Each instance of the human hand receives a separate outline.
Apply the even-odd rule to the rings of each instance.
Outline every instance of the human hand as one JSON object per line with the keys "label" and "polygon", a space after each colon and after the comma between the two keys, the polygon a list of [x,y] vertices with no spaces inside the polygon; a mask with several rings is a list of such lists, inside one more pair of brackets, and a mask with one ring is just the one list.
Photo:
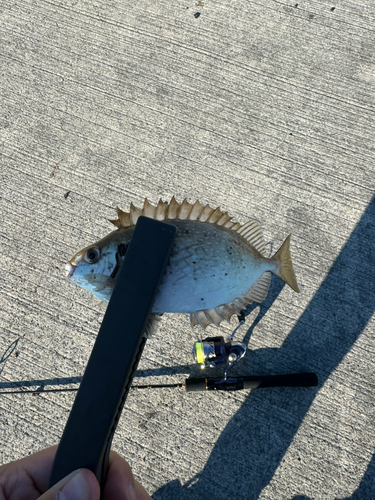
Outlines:
{"label": "human hand", "polygon": [[[0,467],[0,500],[100,500],[100,486],[95,476],[89,469],[81,469],[74,471],[48,490],[48,484],[57,445],[19,460]],[[128,463],[115,452],[110,452],[109,468],[103,494],[104,500],[152,500],[143,488],[134,478]]]}

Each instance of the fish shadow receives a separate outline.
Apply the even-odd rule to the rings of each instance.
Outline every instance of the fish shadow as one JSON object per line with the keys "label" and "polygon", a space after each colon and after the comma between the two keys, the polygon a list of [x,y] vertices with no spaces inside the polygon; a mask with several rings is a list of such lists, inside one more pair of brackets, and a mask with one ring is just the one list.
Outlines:
{"label": "fish shadow", "polygon": [[[184,499],[195,500],[227,500],[232,497],[238,500],[256,500],[264,488],[269,484],[299,428],[318,391],[349,351],[362,332],[375,310],[375,196],[371,201],[316,293],[280,349],[262,349],[251,353],[256,367],[272,367],[272,373],[287,373],[313,371],[317,373],[320,386],[308,388],[277,388],[259,389],[251,391],[240,408],[231,419],[218,439],[203,470],[190,481],[184,485],[177,479],[163,486],[153,494],[154,500]],[[368,500],[375,497],[375,461],[372,459],[357,491],[345,500]],[[274,279],[276,288],[272,288],[270,297],[255,319],[258,324],[279,293]],[[295,496],[293,500],[310,500],[305,496]],[[247,333],[247,343],[255,325],[252,325]],[[359,390],[352,384],[352,390]],[[218,406],[218,419],[221,410]],[[347,376],[350,382],[350,372]]]}
{"label": "fish shadow", "polygon": [[251,314],[251,312],[257,308],[259,308],[258,314],[253,321],[248,329],[243,341],[244,345],[248,345],[251,337],[251,335],[255,328],[263,318],[271,307],[286,284],[279,278],[273,275],[269,291],[265,300],[261,303],[255,303],[251,304],[243,311],[243,315],[245,319]]}

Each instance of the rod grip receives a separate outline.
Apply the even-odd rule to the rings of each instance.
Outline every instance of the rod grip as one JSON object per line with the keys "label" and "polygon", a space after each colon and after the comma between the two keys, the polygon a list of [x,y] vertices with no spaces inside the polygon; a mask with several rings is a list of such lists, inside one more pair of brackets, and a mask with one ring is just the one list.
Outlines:
{"label": "rod grip", "polygon": [[244,382],[244,388],[255,388],[278,387],[310,387],[318,385],[318,379],[316,374],[311,372],[306,372],[304,373],[285,374],[277,375],[270,375],[255,377],[257,376],[246,376],[242,377]]}
{"label": "rod grip", "polygon": [[217,390],[222,391],[235,391],[244,389],[248,389],[272,387],[310,387],[318,385],[318,379],[316,374],[311,372],[307,373],[302,373],[275,375],[257,376],[246,376],[235,378],[229,378],[225,381],[222,379],[206,378],[190,378],[185,381],[186,392],[209,391]]}

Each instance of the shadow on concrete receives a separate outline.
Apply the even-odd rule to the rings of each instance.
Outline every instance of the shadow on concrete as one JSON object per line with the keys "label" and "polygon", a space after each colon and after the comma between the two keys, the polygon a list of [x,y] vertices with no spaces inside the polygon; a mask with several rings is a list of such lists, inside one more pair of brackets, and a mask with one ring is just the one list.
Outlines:
{"label": "shadow on concrete", "polygon": [[19,339],[16,339],[16,340],[12,342],[2,355],[0,359],[0,377],[1,375],[3,370],[6,362],[15,351],[17,347]]}
{"label": "shadow on concrete", "polygon": [[[238,500],[256,500],[272,478],[319,389],[348,352],[370,319],[375,309],[375,198],[373,198],[319,289],[280,349],[263,349],[252,353],[254,371],[271,365],[273,373],[308,371],[314,371],[319,375],[319,388],[277,388],[252,391],[228,424],[215,445],[205,467],[190,483],[182,486],[179,480],[171,481],[153,494],[154,500],[185,499],[193,500],[204,499],[227,500],[231,498]],[[374,460],[372,460],[357,492],[351,496],[350,500],[368,500],[375,497],[375,487]],[[278,290],[272,289],[270,300],[274,300]],[[293,499],[309,500],[302,496]]]}
{"label": "shadow on concrete", "polygon": [[[351,496],[343,498],[338,498],[335,500],[370,500],[375,498],[375,456],[373,456],[371,461],[364,476],[363,477],[359,487]],[[311,500],[309,497],[301,496],[296,496],[291,500]]]}
{"label": "shadow on concrete", "polygon": [[[83,376],[73,376],[71,377],[60,377],[44,379],[25,380],[15,381],[6,381],[0,382],[0,390],[8,390],[13,389],[37,387],[39,392],[50,386],[55,386],[59,387],[74,384],[80,384]],[[137,378],[145,378],[153,376],[171,376],[179,374],[188,374],[197,367],[194,365],[177,365],[170,367],[163,367],[150,369],[138,370],[135,372],[134,381],[136,386]]]}

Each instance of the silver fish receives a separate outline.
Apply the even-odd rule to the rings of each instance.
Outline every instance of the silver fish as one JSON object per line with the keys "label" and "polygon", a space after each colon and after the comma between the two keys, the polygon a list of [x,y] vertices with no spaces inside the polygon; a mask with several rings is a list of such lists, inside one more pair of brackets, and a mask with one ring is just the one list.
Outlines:
{"label": "silver fish", "polygon": [[129,214],[117,208],[118,219],[110,221],[118,228],[99,241],[79,251],[66,265],[67,274],[71,281],[90,292],[103,301],[109,301],[117,276],[133,234],[138,217],[142,215],[175,225],[178,230],[168,265],[153,306],[152,312],[158,314],[166,312],[189,313],[192,326],[199,325],[204,328],[213,323],[218,326],[223,319],[228,320],[252,302],[261,302],[266,298],[271,280],[271,272],[283,279],[294,291],[299,291],[292,265],[289,248],[290,234],[272,258],[265,257],[265,244],[260,226],[254,219],[242,225],[232,221],[232,217],[218,209],[201,205],[198,200],[192,205],[185,200],[180,204],[173,197],[167,205],[161,199],[156,207],[150,204],[146,198],[142,210],[131,204]]}

